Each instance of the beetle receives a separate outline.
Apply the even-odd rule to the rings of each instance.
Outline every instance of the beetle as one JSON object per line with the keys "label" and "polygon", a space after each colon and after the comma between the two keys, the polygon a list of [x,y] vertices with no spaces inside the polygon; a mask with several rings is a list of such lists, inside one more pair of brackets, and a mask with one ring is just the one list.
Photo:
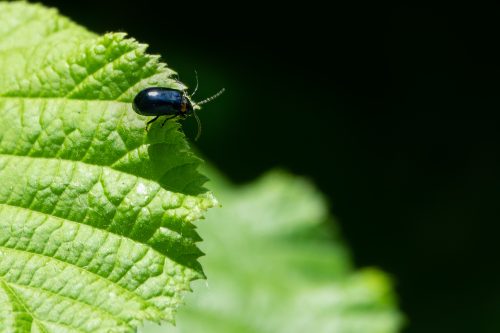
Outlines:
{"label": "beetle", "polygon": [[200,102],[192,102],[190,98],[193,96],[197,89],[197,85],[194,92],[190,97],[184,90],[162,87],[149,87],[139,92],[135,97],[133,101],[133,108],[136,113],[145,116],[153,116],[154,118],[146,123],[146,131],[149,125],[157,120],[161,116],[167,116],[161,126],[163,127],[167,120],[177,117],[185,118],[189,115],[193,114],[198,124],[198,132],[195,140],[198,139],[201,133],[201,123],[196,113],[196,109],[200,109],[200,105],[207,103],[221,95],[225,90],[224,88],[214,95]]}

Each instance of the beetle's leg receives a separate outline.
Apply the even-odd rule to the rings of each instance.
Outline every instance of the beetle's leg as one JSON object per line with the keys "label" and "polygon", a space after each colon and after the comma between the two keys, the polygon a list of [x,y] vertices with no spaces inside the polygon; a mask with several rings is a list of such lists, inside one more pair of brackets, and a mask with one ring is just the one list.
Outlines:
{"label": "beetle's leg", "polygon": [[162,128],[164,126],[167,121],[168,120],[176,117],[178,115],[172,115],[171,117],[167,117],[163,122],[161,126]]}
{"label": "beetle's leg", "polygon": [[156,116],[156,117],[146,123],[146,127],[145,130],[148,131],[148,129],[149,125],[155,121],[160,117],[158,116]]}

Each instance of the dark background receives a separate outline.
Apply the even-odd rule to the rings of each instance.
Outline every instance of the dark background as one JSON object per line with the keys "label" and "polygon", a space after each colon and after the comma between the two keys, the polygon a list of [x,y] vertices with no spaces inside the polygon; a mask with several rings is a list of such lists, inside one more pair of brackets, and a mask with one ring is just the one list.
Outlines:
{"label": "dark background", "polygon": [[[499,197],[500,180],[499,127],[500,93],[499,8],[431,8],[417,7],[369,8],[322,7],[312,1],[272,8],[271,3],[245,2],[203,5],[188,1],[168,2],[135,1],[132,5],[122,1],[48,1],[44,4],[57,6],[63,14],[99,33],[122,30],[151,45],[151,51],[162,55],[186,83],[194,86],[194,69],[198,71],[200,83],[197,99],[206,97],[226,86],[227,94],[203,108],[201,114],[204,130],[198,146],[207,157],[235,182],[249,181],[275,165],[312,178],[330,200],[332,212],[336,215],[358,266],[379,266],[395,277],[402,308],[410,320],[405,332],[500,332]],[[193,119],[183,123],[187,135],[194,138],[196,130]]]}

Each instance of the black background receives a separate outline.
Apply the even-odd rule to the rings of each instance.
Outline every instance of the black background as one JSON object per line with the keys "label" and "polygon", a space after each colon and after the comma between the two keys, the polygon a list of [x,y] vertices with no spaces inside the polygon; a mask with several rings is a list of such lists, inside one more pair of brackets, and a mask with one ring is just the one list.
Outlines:
{"label": "black background", "polygon": [[[201,115],[205,130],[198,145],[205,156],[236,182],[248,181],[276,165],[311,178],[330,199],[332,211],[338,220],[358,266],[380,266],[395,278],[402,308],[410,320],[405,332],[496,332],[500,331],[499,198],[500,179],[499,128],[500,93],[499,8],[443,8],[419,7],[365,8],[326,7],[312,1],[281,6],[255,2],[198,5],[194,2],[108,1],[46,1],[42,3],[58,7],[63,14],[99,33],[122,30],[151,46],[150,51],[161,54],[187,84],[194,85],[194,69],[198,71],[200,82],[198,99],[208,96],[225,86],[227,94],[205,107]],[[187,120],[184,127],[188,136],[194,137],[196,130],[192,120]]]}

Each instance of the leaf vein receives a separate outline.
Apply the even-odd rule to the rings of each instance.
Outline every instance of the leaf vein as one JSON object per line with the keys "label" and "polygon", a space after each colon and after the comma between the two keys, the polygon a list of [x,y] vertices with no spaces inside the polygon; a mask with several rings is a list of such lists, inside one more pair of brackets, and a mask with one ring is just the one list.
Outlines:
{"label": "leaf vein", "polygon": [[105,63],[92,72],[87,74],[87,76],[83,78],[80,82],[75,82],[76,84],[70,91],[66,93],[63,97],[67,98],[71,98],[71,95],[81,87],[85,85],[89,79],[95,79],[95,76],[100,72],[106,69],[109,65],[113,65],[115,64],[123,58],[130,54],[137,52],[137,51],[134,47],[134,49],[128,51],[124,53],[118,54],[118,56],[110,61]]}
{"label": "leaf vein", "polygon": [[17,30],[22,28],[27,23],[28,25],[33,22],[35,21],[39,21],[38,19],[34,19],[40,14],[39,12],[35,12],[35,14],[28,17],[29,18],[15,25],[1,35],[0,36],[0,45],[2,44],[9,35],[13,33]]}
{"label": "leaf vein", "polygon": [[[78,304],[81,304],[103,314],[113,320],[121,323],[127,326],[131,327],[129,323],[120,318],[117,318],[116,314],[114,314],[103,308],[92,305],[79,299],[56,293],[48,289],[40,287],[34,287],[30,285],[17,283],[11,281],[7,282],[3,282],[12,285],[18,286],[24,288],[35,290],[40,290],[44,292],[54,296],[57,298],[63,298]],[[18,250],[16,249],[10,248],[0,245],[0,247],[9,249],[10,250]]]}
{"label": "leaf vein", "polygon": [[[1,285],[2,283],[3,287],[9,291],[17,301],[18,303],[24,310],[32,319],[32,323],[34,321],[39,321],[37,317],[33,314],[25,303],[18,295],[8,284],[3,277],[0,277]],[[44,326],[40,325],[41,330],[46,333],[48,333],[48,332]]]}
{"label": "leaf vein", "polygon": [[[130,290],[98,274],[88,270],[84,268],[69,262],[64,261],[58,258],[49,256],[44,254],[26,250],[26,249],[21,250],[16,248],[12,248],[4,245],[0,245],[0,247],[14,251],[27,253],[39,257],[44,258],[48,261],[55,261],[74,268],[92,276],[96,277],[97,279],[105,282],[105,284],[110,284],[120,290],[131,299],[133,299],[142,304],[154,307],[155,311],[161,311],[157,306]],[[5,281],[5,277],[1,279]]]}

